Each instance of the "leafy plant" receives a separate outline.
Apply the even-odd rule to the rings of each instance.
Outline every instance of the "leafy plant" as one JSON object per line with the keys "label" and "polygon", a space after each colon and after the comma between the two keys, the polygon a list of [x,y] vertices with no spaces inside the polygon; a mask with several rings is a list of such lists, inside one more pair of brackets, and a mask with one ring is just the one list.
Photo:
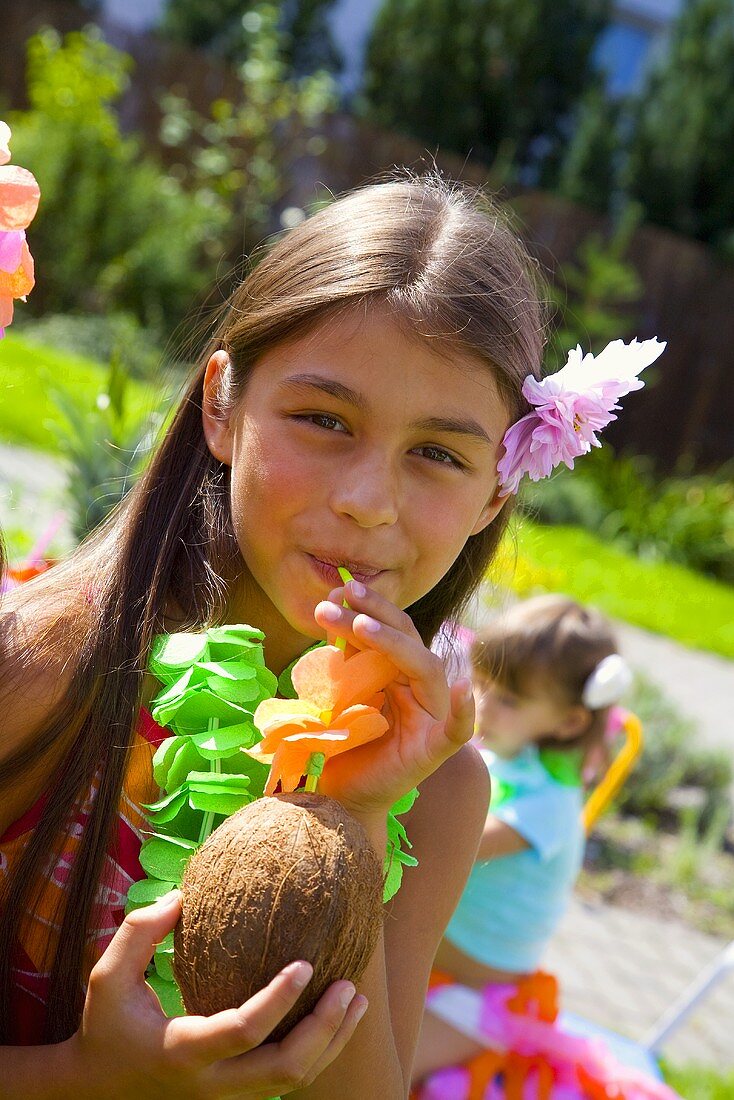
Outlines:
{"label": "leafy plant", "polygon": [[644,559],[676,562],[701,571],[728,583],[734,583],[734,479],[728,466],[709,474],[656,479],[651,461],[644,457],[618,455],[606,444],[584,458],[573,473],[561,468],[545,483],[527,486],[523,495],[523,507],[542,521],[549,523],[578,524],[620,547],[635,553]]}
{"label": "leafy plant", "polygon": [[[168,0],[162,22],[163,33],[198,49],[202,48],[233,63],[242,63],[249,56],[252,46],[252,28],[257,22],[257,10],[243,9],[242,0]],[[278,27],[283,36],[285,59],[293,70],[300,73],[323,69],[333,71],[341,68],[341,58],[329,30],[328,13],[336,0],[281,0],[278,4]]]}
{"label": "leafy plant", "polygon": [[630,240],[640,221],[640,207],[627,205],[611,237],[606,241],[598,234],[591,234],[579,246],[575,262],[562,265],[551,288],[550,296],[557,309],[558,321],[548,346],[548,370],[553,372],[563,366],[570,350],[579,343],[585,351],[599,352],[611,339],[624,337],[631,328],[634,320],[633,307],[640,301],[643,287],[636,269],[625,257]]}
{"label": "leafy plant", "polygon": [[226,249],[239,255],[255,244],[272,228],[272,207],[282,200],[291,184],[284,165],[299,154],[317,154],[324,149],[323,137],[313,132],[337,103],[334,80],[323,70],[297,79],[290,73],[286,59],[286,40],[276,5],[261,2],[248,12],[242,24],[249,40],[246,60],[237,68],[242,90],[236,103],[221,98],[212,103],[208,117],[198,113],[184,96],[169,91],[162,98],[161,142],[177,153],[179,160],[172,170],[188,189],[198,194],[210,194],[216,204],[223,204],[231,213]]}
{"label": "leafy plant", "polygon": [[44,277],[34,301],[36,308],[55,313],[126,311],[158,336],[178,322],[210,275],[221,255],[221,235],[230,215],[213,190],[203,189],[188,192],[174,175],[165,172],[134,136],[122,136],[114,108],[127,84],[132,64],[130,58],[105,42],[98,30],[91,28],[61,37],[49,28],[29,39],[27,80],[30,109],[11,115],[15,155],[37,175],[43,198],[34,226],[33,251]]}
{"label": "leafy plant", "polygon": [[103,314],[61,314],[47,313],[37,319],[26,320],[18,329],[23,338],[31,342],[104,362],[110,362],[114,356],[131,376],[142,379],[153,377],[163,358],[163,353],[148,331],[142,328],[132,313],[111,311]]}
{"label": "leafy plant", "polygon": [[377,14],[367,52],[365,91],[368,112],[374,120],[429,143],[464,154],[471,152],[491,163],[501,151],[511,147],[517,170],[537,180],[539,172],[553,164],[567,140],[567,120],[591,75],[593,46],[607,19],[610,4],[602,0],[385,0]]}
{"label": "leafy plant", "polygon": [[69,475],[67,494],[71,511],[71,526],[76,537],[80,540],[96,527],[123,498],[146,462],[157,430],[162,421],[166,398],[160,398],[158,406],[143,414],[131,412],[128,401],[129,376],[118,360],[113,359],[110,365],[106,389],[98,394],[92,406],[82,407],[72,391],[55,386],[50,395],[58,412],[52,427],[57,437],[59,451],[67,460]]}

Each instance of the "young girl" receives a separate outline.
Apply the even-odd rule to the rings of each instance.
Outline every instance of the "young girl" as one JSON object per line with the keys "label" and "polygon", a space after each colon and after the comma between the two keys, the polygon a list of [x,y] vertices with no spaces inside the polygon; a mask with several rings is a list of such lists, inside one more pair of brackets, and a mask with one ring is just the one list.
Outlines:
{"label": "young girl", "polygon": [[[2,883],[0,929],[0,1077],[3,1097],[177,1097],[263,1097],[292,1092],[312,1098],[405,1096],[433,957],[473,861],[489,798],[486,768],[470,746],[474,709],[468,680],[448,686],[440,659],[427,648],[441,621],[455,616],[485,574],[507,521],[519,455],[506,429],[531,408],[521,388],[539,377],[544,326],[525,250],[489,206],[433,177],[372,185],[330,205],[277,242],[231,297],[158,452],[124,504],[68,561],[7,595],[1,624],[0,843]],[[141,805],[157,798],[149,761],[161,731],[146,709],[156,685],[144,671],[154,634],[245,621],[264,630],[267,665],[277,674],[317,640],[339,638],[387,654],[401,672],[386,694],[387,735],[350,753],[350,767],[329,761],[319,788],[340,799],[364,826],[378,853],[385,853],[387,809],[418,783],[422,794],[405,822],[419,866],[407,873],[358,994],[349,983],[338,982],[280,1044],[263,1042],[309,980],[310,967],[298,960],[243,1007],[207,1018],[166,1019],[143,977],[154,947],[175,927],[180,911],[177,895],[122,919],[125,894],[140,869]],[[356,579],[345,588],[335,566],[346,566]]]}
{"label": "young girl", "polygon": [[[541,596],[516,605],[477,635],[470,650],[476,712],[475,739],[492,779],[492,798],[473,871],[436,955],[436,967],[466,987],[482,991],[485,1010],[517,994],[521,979],[533,974],[564,912],[581,865],[584,850],[582,766],[584,759],[602,745],[611,707],[629,686],[631,677],[606,620],[596,612],[562,596]],[[482,1054],[483,1047],[461,1030],[467,1020],[456,1020],[457,1029],[430,1012],[430,998],[415,1067],[416,1080],[428,1080],[436,1068],[468,1062]],[[441,991],[436,989],[434,1007]]]}

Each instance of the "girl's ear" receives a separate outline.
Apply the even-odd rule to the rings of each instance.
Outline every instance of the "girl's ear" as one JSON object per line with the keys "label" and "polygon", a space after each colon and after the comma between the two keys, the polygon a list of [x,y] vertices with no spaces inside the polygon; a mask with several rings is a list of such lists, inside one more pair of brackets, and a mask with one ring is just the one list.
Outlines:
{"label": "girl's ear", "polygon": [[469,535],[476,535],[486,528],[497,516],[506,502],[510,499],[509,496],[500,496],[500,486],[498,484],[492,497],[482,510],[475,524]]}
{"label": "girl's ear", "polygon": [[554,735],[563,740],[573,740],[585,733],[590,725],[592,715],[588,708],[580,704],[570,706],[566,709],[559,723]]}
{"label": "girl's ear", "polygon": [[230,415],[223,402],[223,396],[227,391],[227,374],[231,368],[230,360],[226,351],[220,350],[212,355],[207,364],[203,384],[202,407],[202,418],[203,430],[208,448],[213,456],[223,463],[231,466],[233,451],[233,435],[230,424]]}

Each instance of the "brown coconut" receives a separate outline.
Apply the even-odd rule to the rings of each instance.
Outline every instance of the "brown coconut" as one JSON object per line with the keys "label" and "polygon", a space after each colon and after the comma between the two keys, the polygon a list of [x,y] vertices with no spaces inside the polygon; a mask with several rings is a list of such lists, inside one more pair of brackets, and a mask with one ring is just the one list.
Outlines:
{"label": "brown coconut", "polygon": [[188,1014],[207,1015],[238,1006],[269,983],[284,966],[301,958],[312,963],[314,975],[296,1005],[272,1033],[271,1040],[282,1038],[315,1004],[333,980],[359,981],[375,948],[383,921],[381,865],[363,828],[337,801],[317,794],[297,793],[258,799],[225,820],[190,859],[182,884],[182,917],[175,931],[174,973]]}

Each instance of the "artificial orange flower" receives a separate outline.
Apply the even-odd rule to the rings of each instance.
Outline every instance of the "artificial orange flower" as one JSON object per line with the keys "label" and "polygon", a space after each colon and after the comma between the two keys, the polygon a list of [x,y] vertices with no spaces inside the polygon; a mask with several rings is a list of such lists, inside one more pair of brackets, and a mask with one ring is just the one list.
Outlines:
{"label": "artificial orange flower", "polygon": [[260,704],[254,714],[254,723],[263,735],[262,741],[246,751],[253,757],[271,765],[265,795],[273,794],[279,781],[283,793],[297,789],[312,753],[320,753],[329,758],[382,736],[388,728],[388,722],[378,709],[383,700],[382,689],[396,677],[397,670],[389,659],[373,651],[360,651],[348,657],[336,646],[324,646],[306,653],[292,669],[292,683],[299,697],[295,700],[269,699]]}

